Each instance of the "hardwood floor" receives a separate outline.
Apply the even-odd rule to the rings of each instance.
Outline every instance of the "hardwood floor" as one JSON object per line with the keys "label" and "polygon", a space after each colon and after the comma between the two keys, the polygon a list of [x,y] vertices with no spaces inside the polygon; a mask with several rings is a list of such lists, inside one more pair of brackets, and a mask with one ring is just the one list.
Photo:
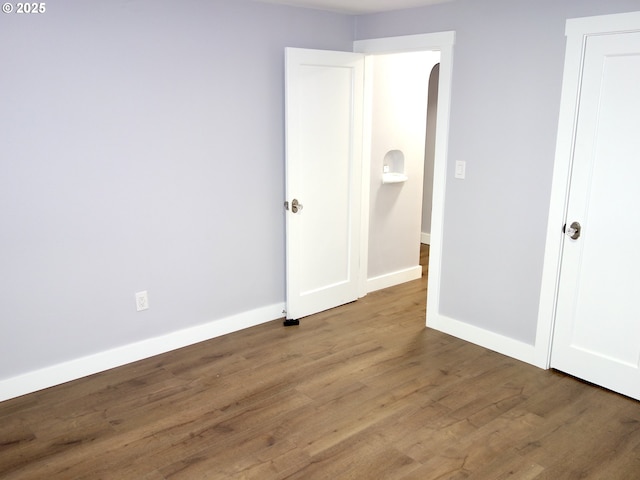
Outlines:
{"label": "hardwood floor", "polygon": [[300,326],[286,328],[276,321],[19,398],[0,403],[0,478],[5,479],[414,479],[640,479],[640,403],[553,371],[544,371],[424,327],[426,279],[413,282],[373,293],[354,303],[303,319]]}

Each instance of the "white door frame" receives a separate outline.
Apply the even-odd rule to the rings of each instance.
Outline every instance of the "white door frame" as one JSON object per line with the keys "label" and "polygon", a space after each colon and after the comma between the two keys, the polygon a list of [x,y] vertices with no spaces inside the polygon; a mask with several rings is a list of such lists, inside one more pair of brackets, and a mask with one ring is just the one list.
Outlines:
{"label": "white door frame", "polygon": [[551,365],[551,354],[556,308],[562,249],[565,236],[561,230],[566,220],[566,214],[572,163],[572,155],[575,138],[575,124],[582,73],[585,41],[588,36],[605,34],[615,32],[627,32],[640,31],[640,12],[627,13],[571,19],[567,20],[565,33],[567,40],[558,131],[551,194],[547,233],[534,356],[534,364],[547,370]]}
{"label": "white door frame", "polygon": [[[432,324],[431,318],[436,319],[439,311],[441,265],[447,161],[452,74],[453,48],[455,41],[455,31],[442,32],[354,41],[354,52],[362,53],[366,55],[410,52],[415,51],[439,51],[441,56],[436,127],[432,216],[431,223],[431,240],[427,297],[427,324]],[[365,129],[363,151],[362,215],[361,228],[360,275],[360,296],[366,295],[367,289],[370,198],[371,146],[371,93],[365,85]],[[370,68],[370,62],[365,61],[365,70]],[[365,79],[369,75],[370,70],[366,70]]]}

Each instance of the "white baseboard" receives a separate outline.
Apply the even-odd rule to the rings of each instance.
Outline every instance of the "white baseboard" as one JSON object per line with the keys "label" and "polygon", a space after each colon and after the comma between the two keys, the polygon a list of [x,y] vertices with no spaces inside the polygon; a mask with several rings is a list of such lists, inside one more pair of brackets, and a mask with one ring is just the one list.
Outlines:
{"label": "white baseboard", "polygon": [[422,266],[418,265],[418,266],[371,278],[367,280],[367,292],[371,292],[421,278],[422,274]]}
{"label": "white baseboard", "polygon": [[421,232],[421,243],[423,244],[430,245],[431,243],[431,235],[432,234],[428,233]]}
{"label": "white baseboard", "polygon": [[283,317],[284,304],[275,304],[206,323],[167,334],[58,364],[0,381],[0,401],[3,401],[110,369],[207,340]]}
{"label": "white baseboard", "polygon": [[427,326],[434,329],[448,334],[491,350],[527,363],[537,366],[535,346],[462,322],[442,315],[435,315],[432,317],[427,314]]}

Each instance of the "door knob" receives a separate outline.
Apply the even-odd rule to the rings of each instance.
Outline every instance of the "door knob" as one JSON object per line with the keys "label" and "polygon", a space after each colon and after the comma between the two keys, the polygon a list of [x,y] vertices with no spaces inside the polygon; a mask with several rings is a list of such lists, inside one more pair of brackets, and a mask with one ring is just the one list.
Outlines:
{"label": "door knob", "polygon": [[303,205],[296,199],[293,199],[291,207],[291,209],[294,214],[303,209]]}
{"label": "door knob", "polygon": [[581,226],[579,222],[574,222],[568,227],[567,228],[565,224],[565,232],[571,239],[576,240],[580,237],[581,233]]}

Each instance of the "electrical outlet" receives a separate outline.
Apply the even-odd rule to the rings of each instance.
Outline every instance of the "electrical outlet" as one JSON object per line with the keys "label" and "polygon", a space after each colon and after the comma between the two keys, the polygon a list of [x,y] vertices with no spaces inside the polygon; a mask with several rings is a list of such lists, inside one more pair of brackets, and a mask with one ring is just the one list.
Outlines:
{"label": "electrical outlet", "polygon": [[142,292],[138,292],[135,294],[136,300],[136,310],[139,311],[145,310],[149,308],[148,293],[147,291],[140,291]]}

